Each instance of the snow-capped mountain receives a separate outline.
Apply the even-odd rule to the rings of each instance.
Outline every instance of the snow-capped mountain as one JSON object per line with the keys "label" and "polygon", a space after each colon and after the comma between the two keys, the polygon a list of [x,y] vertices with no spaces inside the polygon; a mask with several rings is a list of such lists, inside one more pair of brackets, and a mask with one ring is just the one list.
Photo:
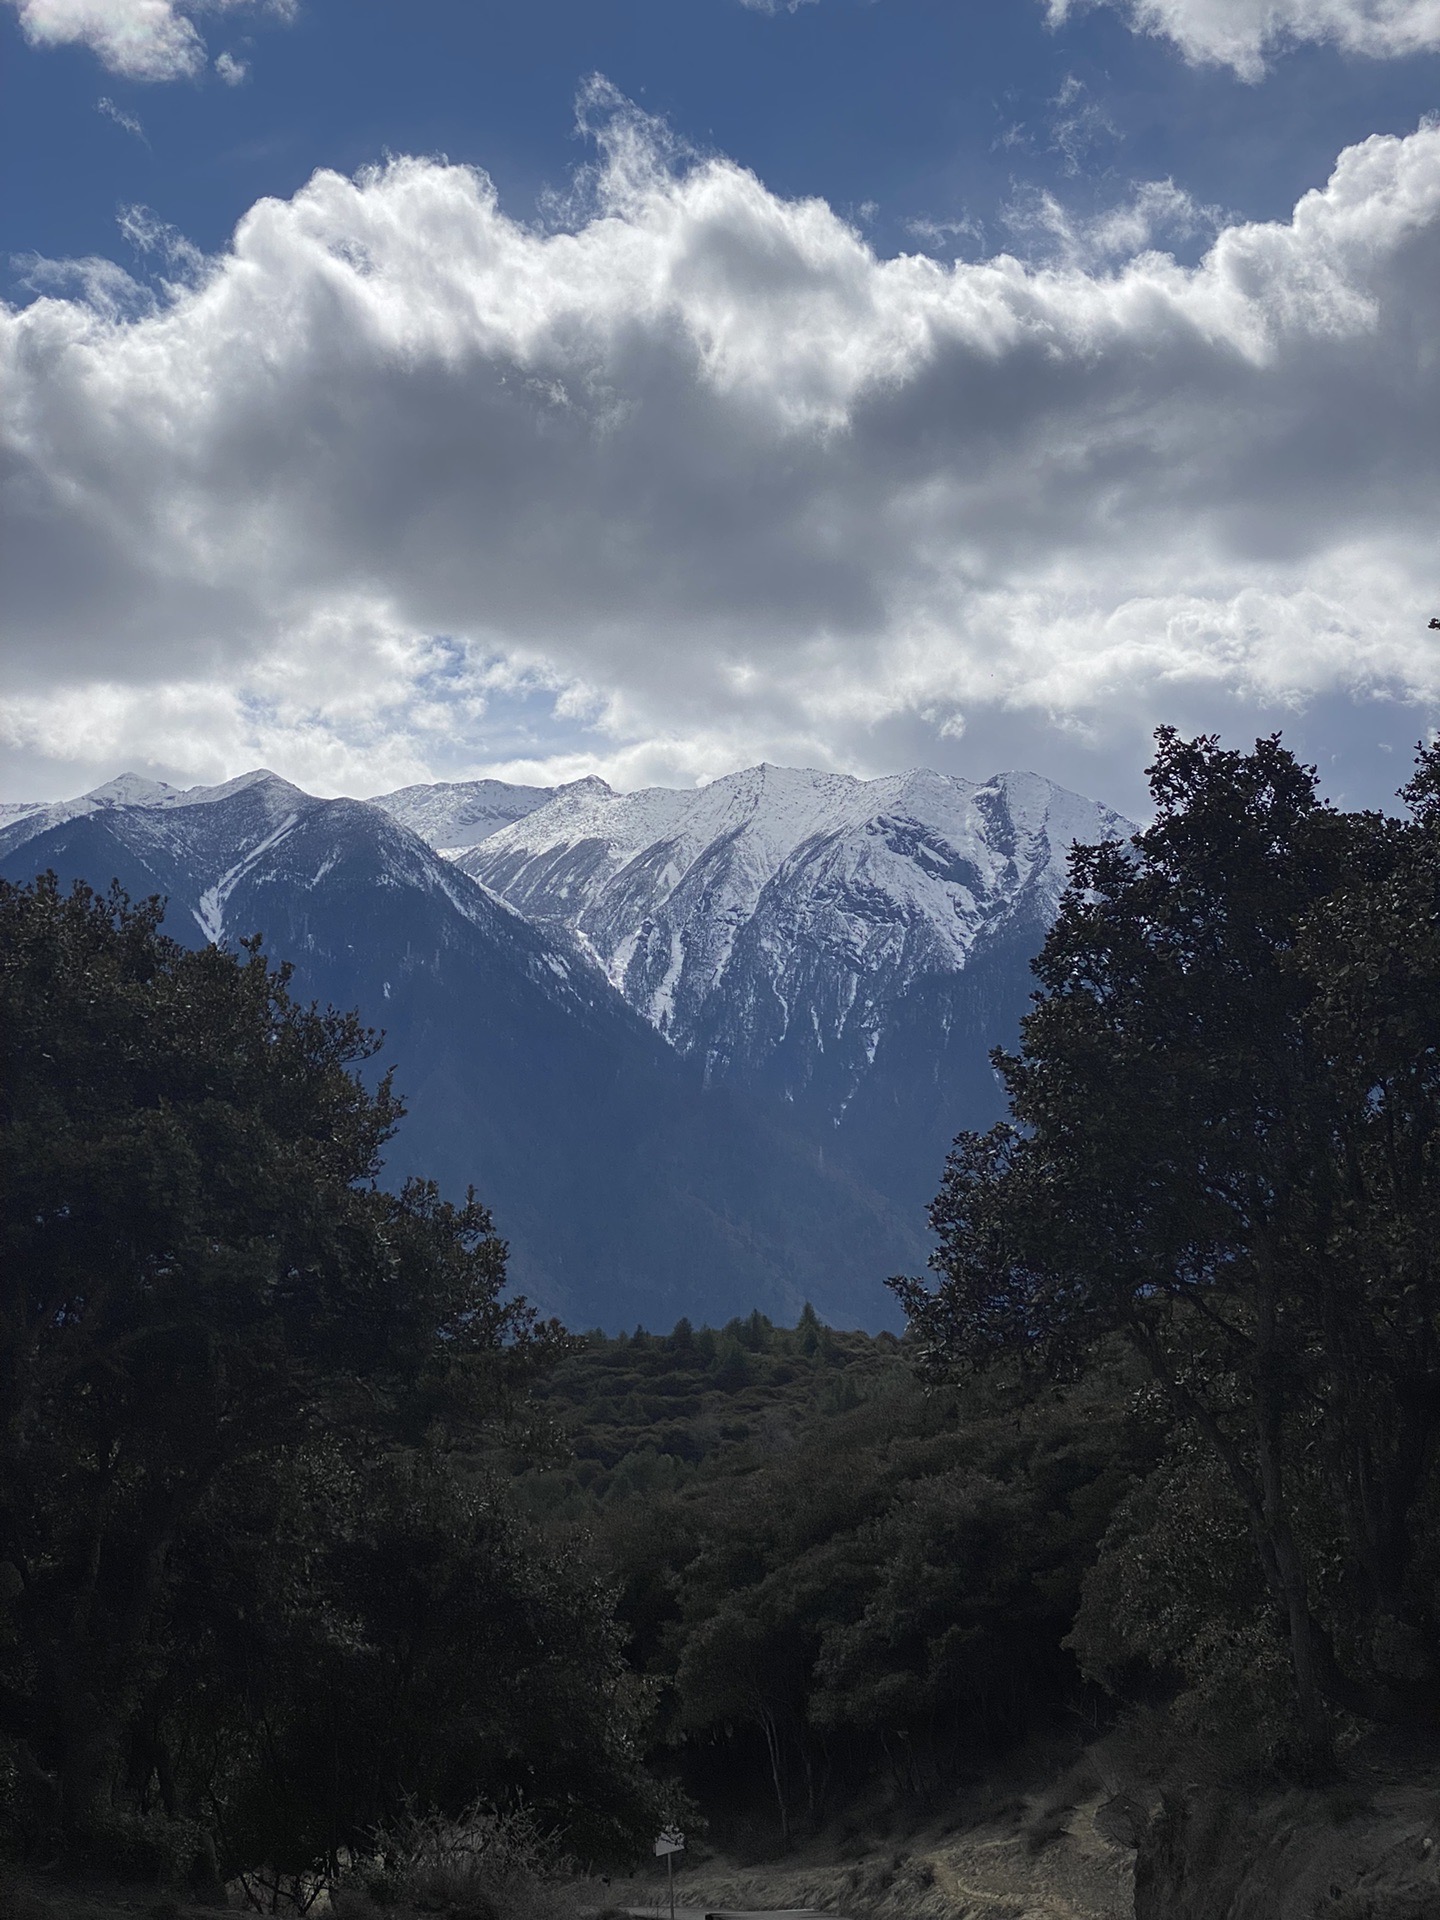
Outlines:
{"label": "snow-capped mountain", "polygon": [[[167,899],[166,931],[185,942],[222,944],[282,923],[302,951],[320,951],[316,933],[294,903],[319,893],[329,909],[342,886],[351,890],[352,935],[371,914],[356,888],[433,897],[489,938],[502,937],[548,995],[588,1006],[609,1001],[593,970],[553,943],[384,814],[363,801],[318,799],[264,769],[214,787],[180,791],[126,775],[76,802],[61,803],[16,823],[0,839],[0,855],[7,877],[35,871],[50,854],[63,851],[76,876],[90,878],[75,865],[75,847],[97,844],[132,898],[159,893]],[[83,824],[92,830],[83,841],[72,832],[57,840],[57,829]],[[426,964],[413,943],[406,967]]]}
{"label": "snow-capped mountain", "polygon": [[372,798],[370,803],[384,810],[432,846],[452,852],[470,847],[549,802],[562,789],[516,785],[489,779],[466,782],[411,786]]}
{"label": "snow-capped mountain", "polygon": [[[262,768],[215,787],[175,788],[127,773],[72,801],[18,809],[0,829],[0,860],[7,874],[34,872],[56,845],[55,830],[85,821],[104,821],[114,872],[134,898],[160,892],[168,899],[167,931],[183,940],[220,944],[275,925],[276,902],[287,925],[297,925],[293,899],[321,891],[329,904],[346,864],[360,847],[374,865],[368,882],[384,892],[415,892],[441,897],[452,911],[493,939],[497,929],[551,995],[580,996],[586,1006],[611,1003],[607,983],[566,944],[560,947],[436,852],[400,819],[407,799],[414,814],[451,831],[480,827],[480,809],[488,804],[494,819],[514,820],[530,795],[543,802],[554,790],[509,788],[498,782],[476,782],[467,787],[414,789],[373,802],[319,799]],[[365,902],[356,895],[351,904],[358,923],[367,917]],[[314,936],[301,927],[301,944],[314,949]]]}
{"label": "snow-capped mountain", "polygon": [[[715,1045],[717,1063],[757,1065],[798,1019],[822,1047],[858,1030],[872,1051],[887,1006],[918,974],[962,971],[975,952],[1018,921],[1047,925],[1064,884],[1069,846],[1128,831],[1120,817],[1033,774],[1005,773],[982,785],[924,770],[873,780],[761,765],[691,792],[660,788],[620,795],[596,778],[577,783],[457,858],[460,865],[536,923],[562,930],[595,959],[628,1001],[682,1052]],[[819,1005],[805,989],[822,954],[836,980]]]}
{"label": "snow-capped mountain", "polygon": [[12,847],[37,834],[76,818],[117,807],[137,806],[162,807],[185,803],[188,798],[206,795],[211,789],[197,788],[186,791],[128,773],[111,780],[78,798],[56,803],[0,803],[0,859]]}
{"label": "snow-capped mountain", "polygon": [[553,790],[486,781],[404,789],[371,802],[317,799],[266,772],[185,792],[125,775],[79,800],[31,810],[0,827],[0,874],[22,880],[44,867],[169,898],[168,927],[181,939],[222,942],[263,930],[270,952],[295,963],[301,990],[383,1026],[410,1108],[395,1162],[435,1175],[452,1191],[473,1180],[514,1242],[517,1272],[540,1299],[592,1324],[797,1308],[807,1295],[834,1318],[882,1319],[881,1278],[924,1259],[919,1229],[955,1132],[989,1124],[1003,1109],[989,1050],[1012,1042],[1032,985],[1030,969],[1064,885],[1069,845],[1127,832],[1119,816],[1034,774],[1006,773],[980,784],[925,771],[872,780],[761,765],[697,789],[617,793],[593,777]]}
{"label": "snow-capped mountain", "polygon": [[[435,848],[459,853],[528,814],[570,789],[515,785],[491,779],[412,786],[374,797],[368,801]],[[218,786],[179,789],[132,774],[123,774],[77,798],[57,803],[0,801],[0,855],[39,833],[78,817],[117,807],[174,808],[208,804],[246,783],[278,777],[259,770]]]}
{"label": "snow-capped mountain", "polygon": [[[677,1050],[700,1060],[707,1078],[758,1086],[838,1126],[872,1080],[887,1086],[883,1104],[916,1105],[915,1075],[959,1093],[945,1067],[958,1026],[965,1077],[988,1110],[996,1101],[985,1060],[989,1046],[1009,1038],[1029,990],[1028,964],[1056,910],[1071,845],[1128,832],[1121,817],[1034,774],[1006,773],[980,784],[923,770],[869,781],[764,765],[689,792],[661,788],[619,795],[597,779],[579,783],[458,857],[459,864],[532,921],[570,939]],[[949,1111],[949,1133],[972,1117],[973,1098],[963,1097]]]}
{"label": "snow-capped mountain", "polygon": [[879,1282],[887,1272],[923,1258],[917,1224],[823,1158],[788,1117],[733,1089],[703,1090],[698,1075],[639,1018],[588,959],[525,920],[376,804],[318,799],[263,771],[211,789],[144,794],[138,804],[73,804],[49,827],[32,815],[0,834],[0,876],[20,884],[46,868],[104,889],[116,878],[132,897],[166,896],[168,932],[191,945],[263,933],[269,954],[293,962],[297,995],[358,1010],[387,1036],[378,1065],[392,1064],[409,1112],[390,1153],[390,1174],[424,1173],[458,1196],[472,1181],[512,1245],[512,1275],[530,1296],[578,1325],[671,1325],[682,1314],[721,1319],[754,1306],[793,1320],[807,1296],[834,1321],[875,1324],[888,1310]]}

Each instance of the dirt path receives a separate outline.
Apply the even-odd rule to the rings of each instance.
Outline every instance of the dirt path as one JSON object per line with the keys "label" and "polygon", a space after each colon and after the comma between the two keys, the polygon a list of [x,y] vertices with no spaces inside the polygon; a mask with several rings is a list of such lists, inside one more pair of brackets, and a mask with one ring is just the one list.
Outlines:
{"label": "dirt path", "polygon": [[[677,1870],[675,1920],[705,1920],[706,1914],[851,1916],[851,1920],[1133,1920],[1133,1855],[1104,1836],[1095,1825],[1098,1798],[1075,1808],[1059,1829],[1040,1842],[1013,1819],[960,1832],[920,1834],[896,1847],[879,1847],[843,1865],[818,1852],[759,1867],[741,1868],[717,1860]],[[611,1896],[648,1920],[668,1920],[669,1908],[652,1879],[616,1884]]]}

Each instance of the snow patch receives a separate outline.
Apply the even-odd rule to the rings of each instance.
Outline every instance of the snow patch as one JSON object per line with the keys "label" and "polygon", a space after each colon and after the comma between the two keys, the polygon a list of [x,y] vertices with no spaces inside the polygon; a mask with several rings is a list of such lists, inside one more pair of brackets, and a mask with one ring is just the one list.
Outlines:
{"label": "snow patch", "polygon": [[641,936],[641,930],[637,929],[622,937],[608,960],[602,961],[602,969],[615,987],[624,993],[625,977]]}
{"label": "snow patch", "polygon": [[218,947],[224,934],[224,908],[239,881],[247,875],[261,858],[284,838],[297,824],[299,814],[291,813],[269,834],[238,861],[209,888],[205,890],[192,914],[207,942]]}
{"label": "snow patch", "polygon": [[678,932],[671,932],[670,955],[665,974],[660,984],[651,997],[649,1015],[652,1023],[662,1035],[669,1035],[673,1022],[676,989],[684,967],[686,955],[684,946]]}

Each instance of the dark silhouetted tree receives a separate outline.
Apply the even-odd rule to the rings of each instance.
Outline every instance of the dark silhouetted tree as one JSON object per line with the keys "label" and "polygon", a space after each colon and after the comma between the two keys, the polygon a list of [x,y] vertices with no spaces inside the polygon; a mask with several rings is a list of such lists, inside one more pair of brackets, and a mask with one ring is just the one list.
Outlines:
{"label": "dark silhouetted tree", "polygon": [[996,1056],[1011,1098],[1012,1122],[958,1141],[934,1208],[936,1284],[894,1283],[934,1366],[942,1371],[1023,1352],[1063,1372],[1095,1337],[1117,1330],[1144,1356],[1179,1422],[1204,1441],[1239,1499],[1292,1670],[1300,1750],[1324,1765],[1328,1701],[1372,1717],[1435,1721],[1440,1706],[1433,1514],[1440,1393],[1440,760],[1423,753],[1405,818],[1335,811],[1317,798],[1314,775],[1272,738],[1245,755],[1162,730],[1151,777],[1156,823],[1131,841],[1075,850],[1071,886],[1036,967],[1040,987],[1016,1056]]}
{"label": "dark silhouetted tree", "polygon": [[[243,955],[185,949],[159,932],[161,905],[60,889],[51,875],[28,887],[0,886],[0,1573],[0,1730],[33,1783],[49,1782],[55,1826],[82,1832],[119,1790],[141,1737],[216,1624],[200,1617],[196,1543],[221,1510],[234,1512],[246,1485],[281,1481],[326,1438],[350,1472],[448,1437],[471,1440],[563,1340],[505,1292],[505,1249],[481,1205],[451,1205],[423,1182],[392,1194],[378,1184],[381,1151],[401,1112],[387,1078],[368,1088],[359,1074],[378,1044],[352,1016],[298,1005],[253,943]],[[351,1549],[373,1588],[394,1527]],[[299,1565],[329,1550],[324,1498],[306,1508],[316,1533]],[[287,1567],[277,1593],[301,1577]]]}

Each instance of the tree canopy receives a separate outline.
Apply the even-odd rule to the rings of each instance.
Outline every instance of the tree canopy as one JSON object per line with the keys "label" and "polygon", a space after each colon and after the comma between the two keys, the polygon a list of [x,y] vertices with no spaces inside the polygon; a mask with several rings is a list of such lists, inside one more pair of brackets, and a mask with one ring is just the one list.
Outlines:
{"label": "tree canopy", "polygon": [[[160,932],[162,904],[60,889],[52,876],[0,891],[0,1563],[0,1759],[9,1753],[30,1821],[70,1836],[152,1803],[203,1819],[236,1846],[313,1861],[418,1792],[452,1803],[520,1782],[566,1826],[583,1801],[607,1844],[632,1839],[651,1819],[605,1594],[511,1515],[485,1462],[486,1434],[567,1341],[505,1289],[505,1247],[475,1196],[457,1206],[420,1181],[390,1193],[380,1183],[381,1153],[401,1111],[388,1077],[364,1079],[379,1042],[351,1015],[299,1004],[253,942],[241,954],[184,948]],[[385,1738],[348,1782],[300,1730],[316,1718],[359,1733],[367,1688],[386,1703]]]}
{"label": "tree canopy", "polygon": [[716,1331],[680,1322],[671,1335],[592,1336],[537,1386],[537,1399],[569,1436],[575,1457],[528,1468],[519,1490],[547,1525],[583,1522],[618,1581],[631,1661],[655,1688],[652,1764],[677,1774],[710,1818],[720,1845],[816,1831],[859,1795],[948,1798],[982,1778],[996,1756],[1035,1733],[1069,1727],[1103,1698],[1062,1644],[1074,1620],[1082,1582],[1117,1503],[1155,1462],[1154,1422],[1131,1408],[1140,1370],[1122,1349],[1100,1357],[1082,1386],[1062,1396],[1022,1393],[1008,1369],[937,1392],[923,1388],[897,1338],[828,1328],[808,1309],[793,1330],[753,1316]]}
{"label": "tree canopy", "polygon": [[1018,1353],[1062,1373],[1097,1336],[1118,1331],[1135,1346],[1167,1396],[1175,1427],[1201,1442],[1243,1509],[1275,1630],[1290,1652],[1298,1752],[1323,1765],[1329,1708],[1433,1724],[1440,1713],[1435,1512],[1440,1404],[1440,1275],[1435,1254],[1440,1182],[1440,759],[1423,752],[1403,817],[1337,811],[1318,798],[1315,776],[1272,737],[1244,754],[1162,730],[1150,775],[1156,823],[1131,840],[1075,849],[1070,886],[1035,969],[1040,984],[1016,1054],[995,1056],[1010,1097],[1011,1121],[957,1141],[930,1218],[939,1240],[932,1280],[893,1283],[938,1373]]}

